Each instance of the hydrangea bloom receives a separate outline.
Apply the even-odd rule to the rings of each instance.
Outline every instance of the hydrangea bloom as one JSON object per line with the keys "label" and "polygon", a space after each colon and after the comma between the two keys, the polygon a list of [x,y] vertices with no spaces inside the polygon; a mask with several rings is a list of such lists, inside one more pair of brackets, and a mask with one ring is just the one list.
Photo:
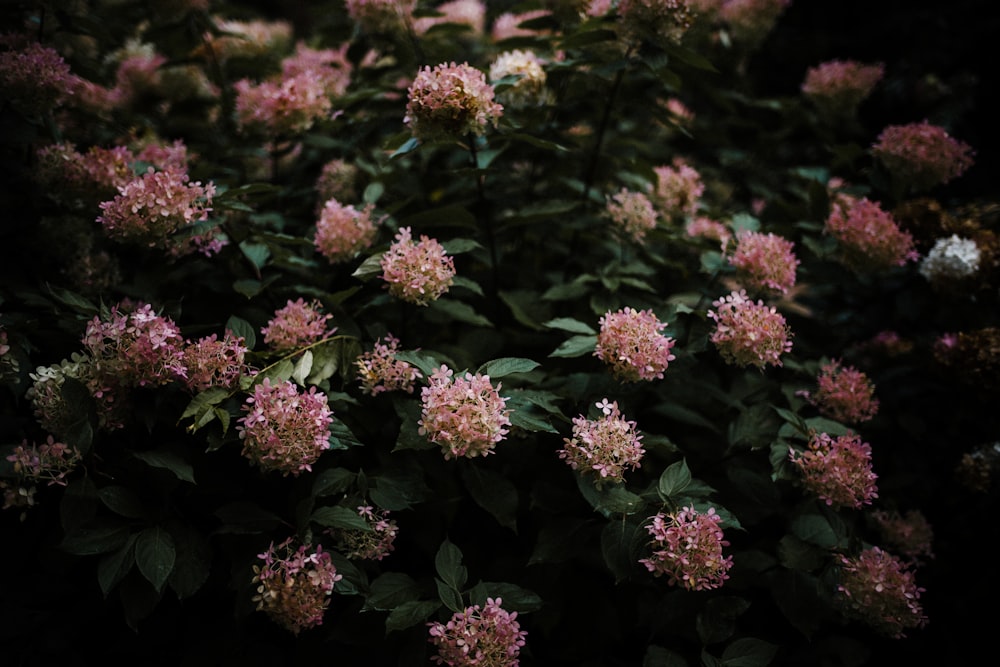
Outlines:
{"label": "hydrangea bloom", "polygon": [[545,9],[535,9],[517,13],[511,12],[504,12],[497,16],[492,25],[491,36],[494,42],[499,42],[511,38],[541,36],[549,33],[551,31],[520,27],[522,23],[549,16],[552,14],[551,10]]}
{"label": "hydrangea bloom", "polygon": [[323,314],[320,300],[314,299],[308,303],[301,297],[294,301],[289,299],[285,306],[275,311],[274,316],[261,331],[264,336],[264,342],[277,352],[289,352],[312,344],[332,335],[337,328],[327,328],[327,322],[332,318],[332,314]]}
{"label": "hydrangea bloom", "polygon": [[920,511],[911,510],[903,514],[897,511],[875,510],[871,515],[887,544],[912,563],[917,563],[924,559],[934,559],[932,546],[933,538],[933,530],[926,518]]}
{"label": "hydrangea bloom", "polygon": [[321,625],[336,583],[342,579],[328,553],[319,544],[313,551],[310,545],[302,545],[293,549],[291,537],[277,546],[272,542],[266,552],[257,555],[263,563],[253,566],[253,582],[256,586],[256,593],[253,598],[258,611],[264,610],[271,619],[297,636],[302,630]]}
{"label": "hydrangea bloom", "polygon": [[422,377],[421,372],[408,362],[394,358],[400,341],[389,333],[383,338],[376,341],[373,349],[362,354],[356,361],[356,365],[363,392],[373,396],[386,391],[404,391],[411,394],[414,390],[416,381]]}
{"label": "hydrangea bloom", "polygon": [[879,401],[874,396],[875,387],[866,374],[851,366],[842,366],[838,359],[821,366],[817,379],[818,388],[814,395],[804,391],[804,396],[826,416],[847,423],[858,423],[870,420],[878,413]]}
{"label": "hydrangea bloom", "polygon": [[95,401],[99,428],[105,430],[114,430],[122,427],[128,408],[126,389],[112,372],[101,372],[101,364],[92,358],[79,354],[74,354],[71,360],[64,360],[58,364],[39,367],[29,375],[33,383],[26,392],[26,398],[31,402],[34,414],[39,424],[46,430],[61,437],[69,433],[78,410],[76,406],[68,404],[62,389],[66,379],[70,378],[83,384]]}
{"label": "hydrangea bloom", "polygon": [[879,204],[866,198],[858,198],[847,195],[839,195],[834,202],[824,228],[825,232],[835,237],[843,249],[845,262],[858,268],[881,269],[905,265],[907,261],[916,261],[919,257],[914,245],[913,236],[902,230],[890,214],[882,209]]}
{"label": "hydrangea bloom", "polygon": [[239,80],[233,85],[237,93],[236,104],[237,121],[241,129],[257,132],[273,137],[301,134],[311,128],[317,121],[327,118],[331,115],[332,103],[327,92],[327,77],[309,68],[293,76],[285,77],[278,81],[264,81],[256,85],[247,79]]}
{"label": "hydrangea bloom", "polygon": [[684,507],[680,511],[665,515],[661,513],[656,514],[646,528],[652,538],[653,553],[649,557],[638,560],[655,576],[667,575],[670,585],[679,585],[690,591],[717,589],[729,578],[728,572],[733,563],[732,556],[723,556],[723,547],[729,546],[719,525],[723,521],[712,506],[704,513],[700,513],[692,507]]}
{"label": "hydrangea bloom", "polygon": [[729,259],[730,264],[737,268],[740,276],[752,290],[785,294],[795,284],[797,267],[800,263],[793,251],[794,243],[772,233],[765,234],[753,231],[746,231],[737,235],[736,247]]}
{"label": "hydrangea bloom", "polygon": [[946,183],[963,174],[973,163],[973,152],[970,146],[951,137],[944,128],[925,122],[888,126],[881,132],[872,148],[873,155],[894,175],[914,189],[923,190]]}
{"label": "hydrangea bloom", "polygon": [[590,420],[581,415],[573,419],[573,438],[564,438],[564,448],[558,451],[559,458],[566,460],[572,469],[586,473],[592,471],[598,474],[596,481],[598,488],[605,482],[619,483],[624,481],[624,471],[641,467],[641,460],[645,452],[641,444],[642,435],[637,432],[636,422],[624,419],[616,402],[610,402],[605,398],[595,405],[604,413],[600,419]]}
{"label": "hydrangea bloom", "polygon": [[668,219],[674,219],[679,217],[692,216],[697,212],[704,189],[700,174],[680,158],[675,158],[671,165],[663,165],[654,168],[656,182],[651,198],[659,211]]}
{"label": "hydrangea bloom", "polygon": [[183,362],[186,369],[185,385],[193,392],[203,391],[211,387],[234,388],[246,370],[245,357],[248,350],[242,337],[237,337],[232,331],[227,329],[222,340],[214,334],[186,344],[184,348]]}
{"label": "hydrangea bloom", "polygon": [[242,454],[266,471],[276,470],[286,475],[298,476],[302,471],[309,471],[322,453],[330,447],[332,412],[328,406],[327,396],[313,387],[300,393],[296,384],[289,380],[273,386],[267,377],[261,382],[255,385],[253,395],[248,397],[242,408],[247,414],[240,418],[237,428],[243,444]]}
{"label": "hydrangea bloom", "polygon": [[862,441],[858,435],[851,433],[835,438],[825,433],[813,433],[810,438],[807,451],[799,451],[794,448],[789,448],[789,459],[801,473],[803,485],[828,505],[834,507],[847,507],[857,509],[869,504],[878,497],[876,481],[877,477],[872,471],[870,444]]}
{"label": "hydrangea bloom", "polygon": [[389,518],[390,511],[384,510],[377,510],[369,505],[361,505],[356,508],[358,513],[368,526],[368,530],[353,529],[335,531],[347,558],[369,560],[381,560],[390,554],[394,549],[394,541],[398,532],[397,522]]}
{"label": "hydrangea bloom", "polygon": [[465,63],[458,65],[451,63],[421,69],[408,89],[408,99],[404,120],[415,137],[424,139],[461,137],[468,134],[483,135],[488,125],[496,125],[503,112],[502,105],[494,101],[494,88],[487,82],[483,72]]}
{"label": "hydrangea bloom", "polygon": [[919,601],[924,589],[916,585],[915,574],[897,557],[877,547],[863,550],[857,557],[840,556],[840,582],[836,590],[847,614],[868,624],[877,631],[892,638],[904,638],[906,630],[925,626],[928,620]]}
{"label": "hydrangea bloom", "polygon": [[441,447],[446,460],[461,457],[472,458],[491,454],[495,445],[504,439],[511,423],[509,417],[510,410],[506,409],[507,398],[499,396],[498,390],[502,385],[493,386],[488,375],[466,373],[464,377],[453,378],[453,370],[441,365],[429,378],[429,385],[422,389],[422,417],[419,421],[419,433]]}
{"label": "hydrangea bloom", "polygon": [[43,444],[30,444],[26,438],[6,459],[13,464],[13,472],[17,477],[16,481],[0,485],[4,493],[4,503],[2,509],[13,507],[29,507],[34,505],[34,496],[37,491],[35,484],[44,481],[49,485],[66,486],[65,477],[76,468],[82,459],[79,452],[65,443],[57,442],[51,434]]}
{"label": "hydrangea bloom", "polygon": [[792,0],[724,0],[718,11],[718,16],[728,25],[734,40],[745,45],[749,48],[754,48],[771,32],[784,10],[790,5]]}
{"label": "hydrangea bloom", "polygon": [[326,202],[332,199],[336,199],[340,201],[350,201],[356,199],[359,174],[359,169],[355,165],[338,158],[331,160],[324,164],[315,184],[316,191],[321,202]]}
{"label": "hydrangea bloom", "polygon": [[658,215],[651,201],[645,194],[623,188],[616,194],[607,198],[606,209],[607,214],[621,234],[637,243],[641,242],[648,232],[656,228]]}
{"label": "hydrangea bloom", "polygon": [[291,79],[308,72],[310,76],[318,80],[320,85],[328,97],[337,97],[343,95],[350,84],[352,65],[346,54],[349,44],[345,43],[338,49],[315,49],[308,47],[304,42],[299,42],[293,55],[282,60],[282,73],[285,80]]}
{"label": "hydrangea bloom", "polygon": [[802,92],[822,108],[838,112],[854,112],[858,106],[871,92],[884,75],[884,65],[880,63],[869,65],[851,60],[831,60],[811,68],[807,72],[801,87]]}
{"label": "hydrangea bloom", "polygon": [[516,108],[547,103],[549,99],[545,87],[547,79],[543,60],[530,50],[517,49],[500,53],[491,63],[489,71],[489,80],[493,83],[505,77],[515,75],[520,77],[516,82],[497,93],[497,98],[503,105]]}
{"label": "hydrangea bloom", "polygon": [[932,283],[939,283],[967,278],[977,273],[980,267],[981,251],[974,240],[962,238],[953,233],[950,237],[937,239],[925,258],[920,262],[919,271],[922,276]]}
{"label": "hydrangea bloom", "polygon": [[18,110],[27,115],[37,115],[57,106],[65,100],[67,93],[71,88],[72,77],[69,66],[58,52],[34,41],[20,49],[0,50],[0,88],[4,98],[12,103]]}
{"label": "hydrangea bloom", "polygon": [[105,317],[95,317],[88,323],[83,339],[84,347],[98,365],[102,374],[113,377],[120,383],[127,386],[163,385],[186,376],[186,368],[183,361],[184,351],[184,340],[179,329],[172,319],[156,314],[151,305],[146,303],[129,304],[122,303],[114,306]]}
{"label": "hydrangea bloom", "polygon": [[692,23],[693,16],[688,0],[619,0],[617,10],[626,38],[633,41],[644,39],[654,40],[665,39],[674,42],[679,42]]}
{"label": "hydrangea bloom", "polygon": [[380,221],[373,218],[374,205],[370,204],[360,211],[351,205],[345,205],[334,199],[330,199],[324,205],[317,223],[313,241],[317,250],[332,263],[344,262],[354,257],[357,253],[370,247],[376,238]]}
{"label": "hydrangea bloom", "polygon": [[485,606],[474,605],[454,614],[446,624],[435,622],[429,623],[429,640],[437,649],[437,655],[431,657],[436,664],[451,667],[518,667],[520,650],[525,645],[526,631],[520,630],[516,612],[508,612],[502,608],[502,598],[487,598]]}
{"label": "hydrangea bloom", "polygon": [[755,303],[747,295],[745,290],[735,291],[713,302],[714,311],[708,310],[708,317],[716,321],[716,327],[711,339],[727,363],[742,366],[752,365],[762,368],[768,364],[782,366],[781,355],[792,350],[791,332],[784,318],[775,308],[766,305],[760,299]]}
{"label": "hydrangea bloom", "polygon": [[652,310],[637,311],[629,306],[614,312],[608,312],[600,318],[600,327],[594,355],[610,367],[612,374],[622,382],[650,381],[663,378],[669,362],[676,358],[671,352],[676,340],[660,333],[668,324],[659,321]]}
{"label": "hydrangea bloom", "polygon": [[409,226],[399,230],[392,245],[381,257],[382,277],[386,283],[390,294],[405,301],[418,305],[426,305],[435,300],[448,291],[453,281],[455,271],[453,258],[447,255],[444,248],[437,240],[421,235],[419,242],[413,240]]}
{"label": "hydrangea bloom", "polygon": [[414,20],[414,32],[419,35],[424,34],[434,26],[444,24],[454,24],[468,26],[474,35],[480,36],[484,33],[486,17],[486,7],[482,0],[448,0],[433,8],[441,16],[422,16]]}
{"label": "hydrangea bloom", "polygon": [[724,223],[714,220],[705,216],[696,216],[688,222],[685,229],[687,235],[693,237],[700,237],[718,241],[721,248],[725,249],[733,235]]}
{"label": "hydrangea bloom", "polygon": [[393,32],[411,23],[416,0],[344,0],[349,17],[355,21],[365,30],[376,33],[385,32]]}
{"label": "hydrangea bloom", "polygon": [[124,242],[169,249],[173,242],[171,238],[175,233],[207,219],[215,189],[213,182],[204,186],[199,182],[191,182],[186,172],[174,168],[156,172],[151,166],[145,174],[118,188],[119,194],[109,201],[101,202],[100,207],[102,214],[96,218],[110,237]]}

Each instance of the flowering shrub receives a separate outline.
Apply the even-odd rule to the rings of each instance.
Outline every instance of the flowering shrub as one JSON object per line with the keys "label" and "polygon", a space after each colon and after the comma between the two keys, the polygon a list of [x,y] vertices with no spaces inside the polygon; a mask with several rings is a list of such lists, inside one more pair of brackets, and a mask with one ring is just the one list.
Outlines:
{"label": "flowering shrub", "polygon": [[984,65],[970,47],[990,35],[983,13],[917,0],[898,13],[876,3],[774,0],[632,0],[259,2],[94,0],[85,3],[13,2],[0,8],[0,143],[4,212],[0,236],[0,466],[4,664],[147,664],[544,665],[554,667],[979,664],[997,575],[976,560],[999,499],[1000,253],[996,126]]}

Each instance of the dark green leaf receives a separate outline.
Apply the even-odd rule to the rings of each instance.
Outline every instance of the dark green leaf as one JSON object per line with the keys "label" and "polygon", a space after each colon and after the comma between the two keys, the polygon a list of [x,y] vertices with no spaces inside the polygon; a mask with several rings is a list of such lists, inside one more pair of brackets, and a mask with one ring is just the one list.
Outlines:
{"label": "dark green leaf", "polygon": [[576,335],[564,341],[551,353],[547,356],[554,357],[561,357],[565,358],[578,357],[594,353],[596,347],[597,339],[597,335]]}
{"label": "dark green leaf", "polygon": [[129,518],[142,518],[145,514],[145,510],[140,500],[136,494],[130,490],[124,487],[116,485],[100,488],[98,493],[101,500],[110,510],[122,516]]}
{"label": "dark green leaf", "polygon": [[478,313],[469,305],[463,302],[445,298],[440,298],[431,302],[430,307],[434,310],[445,314],[455,321],[462,322],[478,326],[491,327],[493,326],[492,322],[482,315]]}
{"label": "dark green leaf", "polygon": [[212,550],[207,538],[192,525],[173,521],[168,527],[176,548],[176,556],[174,565],[167,582],[179,599],[189,598],[199,591],[209,577],[212,558]]}
{"label": "dark green leaf", "polygon": [[138,536],[135,546],[135,558],[137,567],[143,575],[154,587],[157,592],[161,591],[174,567],[176,556],[175,546],[172,536],[164,529],[158,526],[152,526],[143,530]]}
{"label": "dark green leaf", "polygon": [[513,357],[503,357],[486,362],[477,369],[476,373],[489,376],[492,378],[500,378],[513,373],[526,373],[531,371],[541,365],[539,363],[530,359]]}
{"label": "dark green leaf", "polygon": [[686,464],[686,460],[682,460],[674,463],[667,467],[660,475],[657,488],[660,495],[665,501],[672,497],[683,493],[690,484],[692,480],[692,476],[690,470]]}
{"label": "dark green leaf", "polygon": [[463,610],[465,606],[463,602],[461,592],[452,587],[439,579],[435,579],[439,598],[444,605],[450,610],[454,612],[459,612]]}
{"label": "dark green leaf", "polygon": [[463,589],[467,580],[467,570],[462,564],[462,554],[458,547],[446,539],[439,548],[435,557],[435,566],[437,574],[446,584],[459,591]]}
{"label": "dark green leaf", "polygon": [[597,331],[588,324],[572,318],[566,317],[561,317],[550,320],[542,325],[547,328],[556,329],[582,335],[596,335]]}
{"label": "dark green leaf", "polygon": [[66,534],[59,546],[60,550],[77,555],[94,555],[106,553],[119,549],[129,539],[129,532],[126,526],[115,524],[89,528],[80,528]]}
{"label": "dark green leaf", "polygon": [[470,604],[486,605],[487,598],[498,599],[502,600],[502,607],[506,610],[521,613],[527,613],[537,611],[542,608],[543,601],[541,597],[532,591],[511,583],[501,582],[480,582],[469,591]]}
{"label": "dark green leaf", "polygon": [[344,468],[325,469],[317,475],[313,483],[312,490],[312,495],[318,497],[334,495],[344,492],[355,480],[356,474]]}
{"label": "dark green leaf", "polygon": [[366,532],[370,532],[371,529],[363,517],[359,515],[357,511],[343,506],[332,506],[330,507],[321,507],[316,509],[311,516],[312,521],[322,526],[330,528],[335,528],[343,530],[358,530]]}
{"label": "dark green leaf", "polygon": [[133,456],[152,467],[168,470],[179,479],[194,484],[195,480],[192,465],[177,452],[167,449],[157,449],[153,450],[133,452]]}
{"label": "dark green leaf", "polygon": [[135,562],[134,551],[136,536],[131,534],[124,544],[116,550],[102,556],[98,562],[97,569],[98,582],[105,598],[118,585],[131,569]]}
{"label": "dark green leaf", "polygon": [[462,470],[461,476],[470,494],[477,504],[488,512],[503,526],[517,532],[516,515],[518,504],[518,495],[516,487],[502,474],[474,465],[470,465]]}
{"label": "dark green leaf", "polygon": [[396,608],[404,603],[417,600],[422,589],[413,578],[404,573],[388,572],[382,574],[371,582],[369,592],[362,610],[381,610],[388,611]]}
{"label": "dark green leaf", "polygon": [[440,609],[441,604],[438,600],[428,601],[414,601],[406,601],[391,611],[386,620],[386,632],[398,631],[426,621],[431,614]]}

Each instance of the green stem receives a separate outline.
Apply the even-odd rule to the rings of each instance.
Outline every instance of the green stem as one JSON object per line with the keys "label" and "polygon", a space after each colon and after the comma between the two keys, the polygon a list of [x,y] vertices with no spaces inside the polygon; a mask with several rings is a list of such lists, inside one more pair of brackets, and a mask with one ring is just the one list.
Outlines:
{"label": "green stem", "polygon": [[[622,67],[616,74],[605,106],[603,110],[597,132],[597,136],[584,179],[584,185],[582,195],[584,202],[588,199],[599,161],[601,149],[610,119],[611,111],[622,82],[626,68]],[[624,59],[628,62],[635,47],[629,46],[624,55]]]}
{"label": "green stem", "polygon": [[477,198],[475,216],[485,235],[490,258],[491,284],[489,290],[491,305],[495,311],[498,295],[499,273],[495,234],[489,215],[490,208],[486,197],[485,186],[485,175],[479,171],[478,160],[474,135],[469,135],[468,142],[471,164],[476,182]]}

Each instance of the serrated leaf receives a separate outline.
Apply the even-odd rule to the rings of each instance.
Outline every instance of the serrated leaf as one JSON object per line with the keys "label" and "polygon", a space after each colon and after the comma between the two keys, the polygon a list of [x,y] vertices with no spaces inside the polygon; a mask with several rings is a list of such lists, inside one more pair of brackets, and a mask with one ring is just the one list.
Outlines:
{"label": "serrated leaf", "polygon": [[579,357],[591,354],[595,351],[597,340],[597,335],[576,335],[564,341],[551,353],[547,356],[567,358]]}
{"label": "serrated leaf", "polygon": [[333,495],[344,492],[355,480],[356,474],[344,468],[325,469],[319,473],[314,480],[311,493],[317,497]]}
{"label": "serrated leaf", "polygon": [[435,599],[434,601],[409,601],[403,603],[391,611],[386,620],[386,632],[398,631],[426,621],[430,616],[441,607],[441,603]]}
{"label": "serrated leaf", "polygon": [[536,593],[512,583],[502,582],[480,582],[469,591],[470,604],[485,605],[487,598],[500,599],[505,610],[521,613],[527,613],[537,611],[542,608],[543,602],[542,598]]}
{"label": "serrated leaf", "polygon": [[597,331],[587,323],[568,317],[560,317],[548,321],[543,324],[546,328],[562,330],[571,333],[583,335],[596,335]]}
{"label": "serrated leaf", "polygon": [[419,597],[421,588],[415,580],[405,573],[391,572],[386,572],[377,577],[370,585],[368,594],[362,610],[391,610],[406,602],[415,601]]}
{"label": "serrated leaf", "polygon": [[143,530],[138,536],[135,546],[135,558],[137,567],[143,575],[154,587],[157,592],[161,591],[174,567],[176,554],[173,538],[166,530],[158,526],[152,526]]}
{"label": "serrated leaf", "polygon": [[440,578],[447,584],[457,590],[462,590],[467,580],[467,570],[462,564],[463,555],[458,547],[446,539],[439,548],[435,557],[435,569]]}
{"label": "serrated leaf", "polygon": [[377,275],[381,275],[383,271],[381,264],[382,257],[385,252],[378,252],[364,259],[351,275],[359,280],[366,281]]}
{"label": "serrated leaf", "polygon": [[344,530],[359,530],[370,533],[371,529],[363,517],[359,515],[357,511],[343,506],[330,506],[317,508],[310,517],[310,520],[322,526]]}
{"label": "serrated leaf", "polygon": [[129,532],[125,526],[119,525],[84,528],[79,528],[65,535],[58,547],[63,551],[77,555],[95,555],[110,552],[118,549],[128,540]]}
{"label": "serrated leaf", "polygon": [[492,378],[500,378],[513,373],[523,373],[530,372],[541,365],[537,362],[527,358],[509,357],[503,357],[486,362],[477,369],[476,373],[488,376]]}
{"label": "serrated leaf", "polygon": [[661,497],[665,500],[682,493],[690,484],[692,480],[691,472],[686,463],[686,460],[683,459],[670,465],[662,472],[658,481],[657,490]]}
{"label": "serrated leaf", "polygon": [[179,479],[194,484],[196,483],[192,465],[177,453],[167,449],[132,452],[133,456],[150,466],[168,470]]}
{"label": "serrated leaf", "polygon": [[305,386],[306,379],[311,373],[313,366],[313,354],[311,350],[305,350],[295,362],[291,377],[295,382],[301,386]]}
{"label": "serrated leaf", "polygon": [[444,605],[450,610],[454,612],[461,612],[464,608],[464,604],[462,598],[461,593],[446,583],[439,579],[435,578],[439,598]]}
{"label": "serrated leaf", "polygon": [[440,298],[431,302],[430,307],[434,310],[445,314],[457,321],[478,326],[489,327],[493,326],[492,322],[484,316],[478,313],[468,303],[445,298]]}

